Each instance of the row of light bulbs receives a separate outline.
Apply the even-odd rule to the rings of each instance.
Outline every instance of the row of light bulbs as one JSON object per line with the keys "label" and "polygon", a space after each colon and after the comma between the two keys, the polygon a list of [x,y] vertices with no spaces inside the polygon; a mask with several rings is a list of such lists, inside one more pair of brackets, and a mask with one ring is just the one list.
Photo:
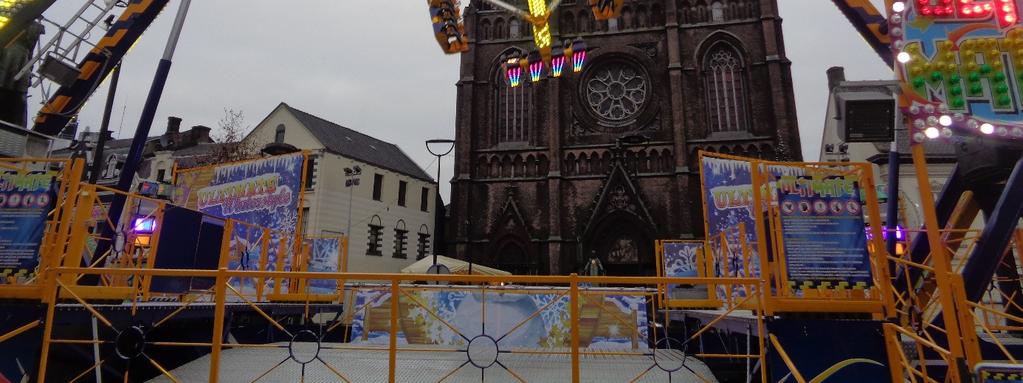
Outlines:
{"label": "row of light bulbs", "polygon": [[[952,126],[962,126],[985,135],[994,135],[1008,138],[1023,139],[1023,128],[1017,127],[997,126],[991,123],[968,117],[961,113],[949,113],[948,105],[943,103],[937,104],[930,103],[922,105],[914,104],[907,109],[916,132],[912,136],[913,142],[920,143],[928,139],[951,138],[954,134]],[[992,7],[990,2],[983,5],[972,4],[969,0],[959,0],[961,4],[960,14],[975,18],[989,17],[992,11],[999,15],[1000,25],[1011,24],[1017,22],[1015,6],[1009,0],[997,0],[1002,3],[1001,8]],[[904,46],[902,24],[905,20],[906,2],[897,0],[892,5],[892,13],[889,19],[889,34],[893,39],[893,48],[898,51],[895,57],[898,62],[904,64],[914,59],[910,52],[902,50]],[[941,16],[947,14],[952,16],[952,0],[942,0],[945,5],[930,5],[930,0],[916,0],[918,7],[927,7],[928,15]],[[921,14],[926,10],[920,8]]]}
{"label": "row of light bulbs", "polygon": [[549,58],[545,58],[541,52],[535,50],[522,57],[512,56],[503,64],[508,81],[511,87],[520,86],[523,72],[528,72],[531,82],[537,82],[543,79],[545,66],[549,66],[551,77],[558,78],[562,76],[567,61],[571,59],[571,66],[572,72],[577,73],[582,71],[586,59],[587,49],[585,42],[580,38],[576,38],[575,40],[555,43],[551,50]]}

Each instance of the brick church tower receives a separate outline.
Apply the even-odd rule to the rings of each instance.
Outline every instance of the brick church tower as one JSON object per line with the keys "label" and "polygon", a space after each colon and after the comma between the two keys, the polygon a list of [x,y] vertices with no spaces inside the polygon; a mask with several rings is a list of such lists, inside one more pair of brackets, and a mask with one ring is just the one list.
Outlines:
{"label": "brick church tower", "polygon": [[[703,232],[697,152],[703,150],[772,159],[800,160],[800,149],[789,61],[785,56],[777,0],[627,0],[619,18],[596,22],[586,0],[564,0],[549,21],[557,41],[582,37],[589,48],[585,70],[531,84],[525,74],[522,87],[509,87],[500,66],[512,54],[520,55],[534,48],[528,23],[479,0],[472,0],[464,15],[472,49],[462,55],[457,95],[455,170],[447,238],[452,255],[520,274],[565,274],[579,271],[586,260],[598,257],[610,275],[654,275],[654,240],[702,238]],[[524,0],[510,1],[525,9]]]}

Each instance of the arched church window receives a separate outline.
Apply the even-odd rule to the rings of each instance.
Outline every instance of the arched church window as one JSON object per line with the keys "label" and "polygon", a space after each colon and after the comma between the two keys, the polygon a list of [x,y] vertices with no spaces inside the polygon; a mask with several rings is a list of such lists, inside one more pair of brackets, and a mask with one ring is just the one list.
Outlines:
{"label": "arched church window", "polygon": [[493,37],[496,39],[502,39],[506,38],[507,34],[505,22],[502,18],[498,18],[494,23],[493,32]]}
{"label": "arched church window", "polygon": [[566,11],[561,14],[561,34],[573,34],[575,31],[576,23],[573,11]]}
{"label": "arched church window", "polygon": [[711,6],[711,20],[714,22],[721,22],[725,20],[724,13],[724,8],[723,4],[719,1],[715,1]]}
{"label": "arched church window", "polygon": [[591,22],[592,18],[589,11],[580,11],[578,18],[577,16],[578,23],[578,27],[577,29],[579,33],[588,33],[592,29]]}
{"label": "arched church window", "polygon": [[516,18],[512,18],[509,23],[509,38],[518,38],[521,36],[520,25],[521,27],[519,20]]}
{"label": "arched church window", "polygon": [[489,19],[481,21],[480,32],[480,40],[483,41],[491,39],[492,29],[491,23]]}
{"label": "arched church window", "polygon": [[[500,143],[511,142],[528,142],[530,138],[530,132],[532,128],[532,113],[534,94],[534,85],[528,80],[528,75],[524,75],[520,85],[516,87],[511,87],[504,72],[503,67],[499,67],[495,70],[497,79],[493,82],[496,84],[493,89],[495,102],[494,117],[497,138],[496,142]],[[506,55],[501,58],[501,63],[505,63],[510,55]],[[517,53],[519,58],[522,53]]]}
{"label": "arched church window", "polygon": [[711,47],[706,53],[704,59],[704,79],[708,112],[708,121],[711,133],[718,132],[746,131],[747,127],[747,93],[745,84],[746,70],[742,56],[734,47],[729,44],[722,42]]}

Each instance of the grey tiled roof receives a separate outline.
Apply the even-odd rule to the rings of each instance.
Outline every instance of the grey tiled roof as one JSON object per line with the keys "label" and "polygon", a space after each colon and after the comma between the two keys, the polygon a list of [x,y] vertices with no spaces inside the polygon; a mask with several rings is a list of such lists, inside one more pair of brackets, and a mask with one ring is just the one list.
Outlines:
{"label": "grey tiled roof", "polygon": [[199,144],[174,151],[173,156],[176,157],[183,157],[201,155],[209,154],[221,149],[226,144],[220,143],[199,143]]}
{"label": "grey tiled roof", "polygon": [[284,104],[288,109],[326,148],[329,152],[347,157],[426,181],[433,182],[432,178],[397,146],[334,123]]}

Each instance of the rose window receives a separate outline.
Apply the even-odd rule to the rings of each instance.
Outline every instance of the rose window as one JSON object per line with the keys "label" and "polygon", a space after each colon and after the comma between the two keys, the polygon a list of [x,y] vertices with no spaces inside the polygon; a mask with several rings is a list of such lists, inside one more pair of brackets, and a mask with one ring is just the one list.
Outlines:
{"label": "rose window", "polygon": [[639,112],[647,99],[648,89],[647,80],[639,70],[630,65],[619,63],[598,67],[586,82],[586,97],[592,111],[602,118],[613,121],[622,121],[634,116]]}

